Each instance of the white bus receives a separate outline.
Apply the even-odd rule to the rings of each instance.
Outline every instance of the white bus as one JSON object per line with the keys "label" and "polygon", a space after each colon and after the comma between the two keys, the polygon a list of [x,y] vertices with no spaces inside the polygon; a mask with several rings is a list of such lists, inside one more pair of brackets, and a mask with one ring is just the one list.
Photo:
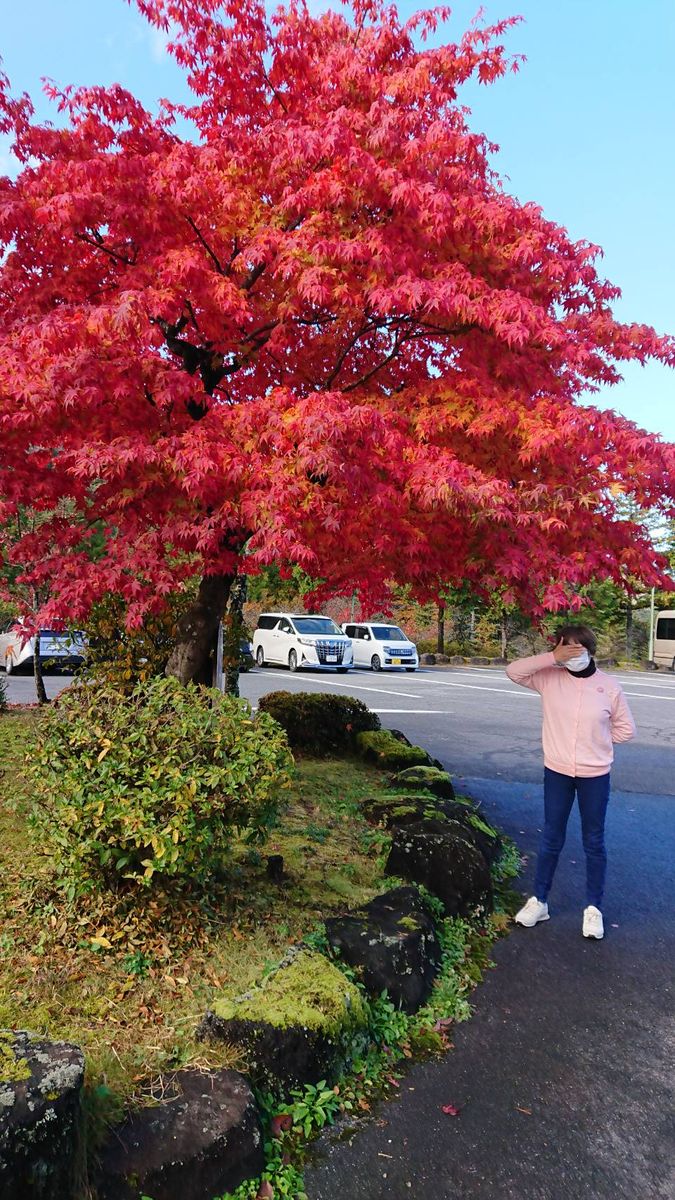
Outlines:
{"label": "white bus", "polygon": [[657,613],[654,635],[654,645],[653,660],[656,666],[662,665],[675,671],[675,610],[668,610]]}

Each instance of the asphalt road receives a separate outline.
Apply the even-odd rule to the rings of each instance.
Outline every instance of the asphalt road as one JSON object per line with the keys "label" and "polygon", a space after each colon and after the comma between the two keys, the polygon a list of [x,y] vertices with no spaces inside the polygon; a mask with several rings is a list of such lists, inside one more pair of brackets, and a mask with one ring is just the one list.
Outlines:
{"label": "asphalt road", "polygon": [[[413,741],[418,740],[458,776],[539,782],[542,777],[541,734],[541,701],[537,694],[511,683],[501,668],[462,667],[420,669],[417,673],[354,671],[343,677],[332,673],[304,672],[291,675],[288,671],[274,668],[257,669],[241,677],[241,692],[255,703],[267,690],[329,690],[356,696],[379,714],[384,726],[399,728]],[[667,795],[675,792],[675,676],[668,673],[628,672],[618,674],[639,728],[635,741],[618,747],[613,777],[616,789]]]}
{"label": "asphalt road", "polygon": [[[551,921],[532,930],[516,929],[494,949],[495,968],[473,995],[474,1018],[454,1032],[455,1050],[438,1061],[414,1066],[403,1079],[399,1096],[345,1139],[324,1138],[307,1173],[307,1195],[317,1200],[559,1200],[672,1200],[675,1195],[675,1149],[673,1067],[675,1062],[673,872],[675,857],[675,678],[666,674],[618,673],[639,727],[635,741],[617,748],[608,825],[609,866],[605,906],[606,940],[589,943],[580,936],[584,867],[577,814],[573,815],[550,899]],[[267,690],[326,689],[356,695],[379,713],[383,723],[420,742],[455,774],[458,786],[483,804],[486,814],[516,839],[526,858],[521,887],[529,894],[542,812],[539,696],[513,685],[498,668],[421,669],[417,674],[355,672],[343,677],[265,669],[242,677],[242,693],[254,702]],[[32,699],[32,680],[11,677],[10,699]],[[440,1111],[448,1103],[461,1109],[456,1119]],[[68,681],[51,678],[50,693]]]}

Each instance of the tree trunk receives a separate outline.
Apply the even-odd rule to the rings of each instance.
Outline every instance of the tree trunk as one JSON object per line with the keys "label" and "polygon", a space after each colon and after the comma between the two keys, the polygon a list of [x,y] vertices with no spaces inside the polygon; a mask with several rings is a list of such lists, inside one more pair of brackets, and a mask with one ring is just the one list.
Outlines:
{"label": "tree trunk", "polygon": [[202,578],[195,602],[179,621],[177,641],[165,669],[166,676],[175,676],[183,685],[192,682],[212,686],[217,642],[218,626],[223,617],[234,579],[234,575],[214,575]]}
{"label": "tree trunk", "polygon": [[33,658],[35,687],[37,700],[39,705],[44,705],[49,703],[44,683],[40,653],[40,637],[38,631],[35,638],[35,648]]}
{"label": "tree trunk", "polygon": [[223,661],[225,677],[225,685],[227,693],[234,696],[239,696],[239,680],[241,653],[241,644],[244,626],[243,615],[243,609],[247,593],[247,576],[239,575],[233,581],[230,594],[227,612],[224,621],[223,654]]}
{"label": "tree trunk", "polygon": [[506,612],[504,610],[501,617],[501,655],[504,660],[507,656],[508,634],[508,626],[507,624],[508,620]]}
{"label": "tree trunk", "polygon": [[437,611],[437,651],[439,654],[443,654],[445,649],[445,604],[439,604]]}
{"label": "tree trunk", "polygon": [[626,658],[630,660],[633,654],[633,609],[630,603],[626,607],[626,625],[625,630],[626,652]]}

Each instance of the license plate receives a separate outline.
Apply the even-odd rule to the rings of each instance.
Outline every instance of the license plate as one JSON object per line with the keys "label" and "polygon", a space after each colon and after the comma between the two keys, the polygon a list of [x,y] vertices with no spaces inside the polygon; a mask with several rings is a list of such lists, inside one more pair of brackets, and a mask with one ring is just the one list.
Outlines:
{"label": "license plate", "polygon": [[66,656],[72,651],[62,643],[51,642],[46,642],[42,638],[40,645],[40,653],[43,655],[47,654],[53,656]]}
{"label": "license plate", "polygon": [[392,664],[395,665],[401,665],[402,661],[401,658],[393,658],[392,660]]}
{"label": "license plate", "polygon": [[336,663],[338,659],[337,660],[337,655],[326,654],[326,661],[332,663]]}

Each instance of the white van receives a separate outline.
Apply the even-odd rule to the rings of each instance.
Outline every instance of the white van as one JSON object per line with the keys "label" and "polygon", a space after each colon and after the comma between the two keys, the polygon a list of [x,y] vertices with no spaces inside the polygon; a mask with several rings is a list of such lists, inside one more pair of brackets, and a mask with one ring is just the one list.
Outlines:
{"label": "white van", "polygon": [[319,614],[297,614],[277,612],[260,614],[253,640],[253,654],[258,668],[272,663],[287,666],[292,673],[304,667],[309,668],[332,669],[344,674],[353,664],[352,643],[330,617]]}
{"label": "white van", "polygon": [[11,619],[0,631],[0,664],[8,674],[21,668],[33,668],[35,652],[37,643],[39,647],[38,651],[43,670],[57,669],[64,670],[78,668],[83,664],[86,651],[86,635],[80,631],[57,631],[41,629],[38,637],[25,638],[22,632],[22,619]]}
{"label": "white van", "polygon": [[346,624],[342,627],[346,635],[352,640],[354,661],[355,666],[369,667],[375,671],[386,669],[403,668],[410,672],[417,669],[419,661],[416,647],[398,626],[382,622],[369,622],[356,624]]}
{"label": "white van", "polygon": [[663,665],[675,671],[675,610],[660,611],[657,616],[654,634],[654,641],[653,660],[656,665]]}

